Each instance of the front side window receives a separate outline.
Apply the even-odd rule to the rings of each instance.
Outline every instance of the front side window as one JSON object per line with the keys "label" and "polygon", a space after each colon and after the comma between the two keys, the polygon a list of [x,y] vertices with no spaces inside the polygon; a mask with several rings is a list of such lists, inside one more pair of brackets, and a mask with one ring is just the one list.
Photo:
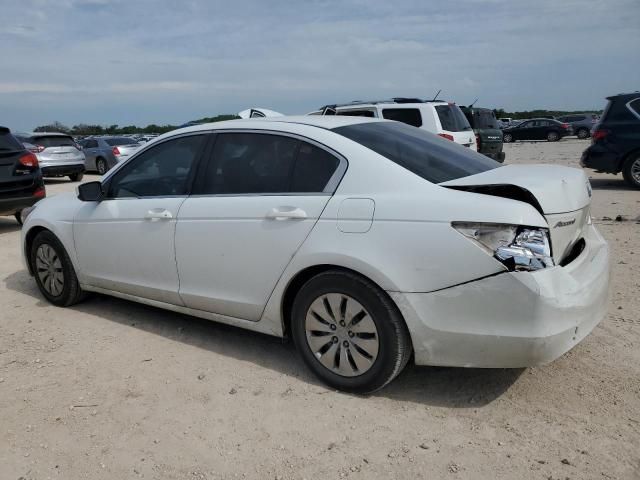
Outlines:
{"label": "front side window", "polygon": [[204,142],[206,135],[192,135],[166,141],[147,150],[137,156],[128,163],[115,175],[108,188],[108,197],[114,198],[141,197],[172,196],[186,195],[187,191],[189,175]]}
{"label": "front side window", "polygon": [[382,115],[385,119],[398,121],[416,127],[422,126],[422,118],[419,109],[411,108],[386,108],[382,110]]}
{"label": "front side window", "polygon": [[382,122],[363,123],[334,128],[332,131],[350,139],[383,156],[428,181],[434,183],[439,183],[483,172],[501,166],[497,162],[479,153],[463,148],[453,142],[442,139],[429,132],[400,123]]}

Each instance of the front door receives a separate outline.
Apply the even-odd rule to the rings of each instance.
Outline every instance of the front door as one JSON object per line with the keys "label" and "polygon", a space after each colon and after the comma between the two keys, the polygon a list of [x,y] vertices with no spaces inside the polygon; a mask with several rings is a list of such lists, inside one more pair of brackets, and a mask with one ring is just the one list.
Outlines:
{"label": "front door", "polygon": [[254,321],[259,320],[271,293],[281,275],[316,223],[336,186],[336,179],[347,163],[321,147],[293,137],[255,132],[218,134],[212,154],[192,193],[180,209],[176,233],[176,256],[180,280],[180,295],[187,307]]}
{"label": "front door", "polygon": [[178,292],[178,277],[175,259],[174,237],[178,212],[187,195],[195,164],[205,140],[205,135],[192,135],[172,139],[154,146],[133,158],[104,183],[105,197],[101,202],[89,202],[83,205],[74,219],[74,237],[78,259],[84,282],[90,285],[172,304],[182,305]]}

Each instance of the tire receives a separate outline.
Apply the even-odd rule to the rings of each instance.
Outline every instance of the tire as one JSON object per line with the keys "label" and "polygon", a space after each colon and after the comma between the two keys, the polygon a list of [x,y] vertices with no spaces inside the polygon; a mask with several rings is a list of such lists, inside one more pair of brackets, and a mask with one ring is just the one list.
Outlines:
{"label": "tire", "polygon": [[560,139],[560,135],[556,132],[555,131],[551,131],[546,134],[547,141],[552,142],[558,141]]}
{"label": "tire", "polygon": [[503,136],[503,143],[511,143],[513,142],[513,138],[512,134],[508,133],[505,133]]}
{"label": "tire", "polygon": [[70,306],[80,301],[83,297],[83,292],[80,287],[78,280],[69,256],[61,243],[54,234],[49,231],[43,231],[37,234],[32,244],[29,258],[39,290],[50,303],[63,307]]}
{"label": "tire", "polygon": [[84,175],[82,172],[70,175],[69,176],[70,180],[73,182],[78,182],[82,180]]}
{"label": "tire", "polygon": [[19,225],[22,226],[23,224],[22,218],[21,215],[21,210],[20,212],[16,212],[14,215],[14,217]]}
{"label": "tire", "polygon": [[353,273],[336,270],[332,270],[317,275],[304,284],[294,299],[291,315],[292,336],[297,349],[308,368],[327,385],[338,390],[361,394],[371,393],[382,388],[394,379],[405,367],[411,355],[412,349],[409,333],[400,313],[386,293],[369,281]]}
{"label": "tire", "polygon": [[590,134],[590,132],[588,129],[584,128],[579,128],[576,134],[578,139],[585,139],[589,138]]}
{"label": "tire", "polygon": [[105,159],[100,157],[96,159],[96,169],[98,173],[98,174],[103,175],[107,172],[109,168]]}
{"label": "tire", "polygon": [[640,154],[636,154],[628,159],[624,163],[622,171],[623,177],[627,184],[637,189],[640,189]]}

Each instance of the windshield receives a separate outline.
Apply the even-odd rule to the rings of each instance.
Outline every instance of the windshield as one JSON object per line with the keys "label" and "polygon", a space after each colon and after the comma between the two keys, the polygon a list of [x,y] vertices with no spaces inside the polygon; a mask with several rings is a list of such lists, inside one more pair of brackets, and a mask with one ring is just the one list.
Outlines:
{"label": "windshield", "polygon": [[460,178],[496,168],[501,165],[489,158],[421,129],[397,122],[377,122],[373,123],[363,123],[334,128],[333,131],[358,143],[370,149],[428,181],[438,183]]}
{"label": "windshield", "polygon": [[113,146],[134,145],[138,143],[133,139],[125,137],[117,137],[119,138],[114,138],[106,139],[105,141],[109,146]]}
{"label": "windshield", "polygon": [[471,126],[458,106],[453,104],[448,104],[446,105],[441,105],[435,106],[443,130],[452,132],[456,132],[468,130],[471,130]]}

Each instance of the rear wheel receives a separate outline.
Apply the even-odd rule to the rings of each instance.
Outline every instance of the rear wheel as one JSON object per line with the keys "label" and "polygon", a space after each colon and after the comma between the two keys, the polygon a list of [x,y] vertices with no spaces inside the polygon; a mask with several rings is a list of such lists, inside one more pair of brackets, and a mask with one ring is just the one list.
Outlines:
{"label": "rear wheel", "polygon": [[108,171],[108,167],[105,159],[99,157],[96,161],[96,168],[97,172],[101,175],[103,175]]}
{"label": "rear wheel", "polygon": [[558,133],[554,131],[551,131],[547,133],[547,141],[552,142],[558,141],[560,137]]}
{"label": "rear wheel", "polygon": [[83,294],[69,256],[61,243],[54,234],[49,231],[41,231],[35,238],[31,246],[30,257],[31,265],[38,287],[47,300],[55,305],[66,307],[76,303],[82,299]]}
{"label": "rear wheel", "polygon": [[81,181],[83,178],[84,174],[82,172],[70,175],[69,176],[70,180],[74,182]]}
{"label": "rear wheel", "polygon": [[382,290],[367,280],[353,273],[336,270],[319,274],[307,282],[298,293],[293,303],[291,323],[294,342],[305,363],[320,379],[333,388],[354,393],[370,393],[383,387],[393,380],[404,368],[412,352],[409,333],[397,308]]}
{"label": "rear wheel", "polygon": [[512,134],[508,133],[505,133],[503,136],[503,142],[505,143],[509,143],[513,142],[513,138]]}
{"label": "rear wheel", "polygon": [[623,167],[622,173],[625,180],[629,185],[635,188],[640,188],[640,155],[636,153],[636,155],[628,159],[625,163]]}
{"label": "rear wheel", "polygon": [[589,130],[585,128],[579,128],[577,132],[577,137],[580,139],[585,139],[589,137]]}

